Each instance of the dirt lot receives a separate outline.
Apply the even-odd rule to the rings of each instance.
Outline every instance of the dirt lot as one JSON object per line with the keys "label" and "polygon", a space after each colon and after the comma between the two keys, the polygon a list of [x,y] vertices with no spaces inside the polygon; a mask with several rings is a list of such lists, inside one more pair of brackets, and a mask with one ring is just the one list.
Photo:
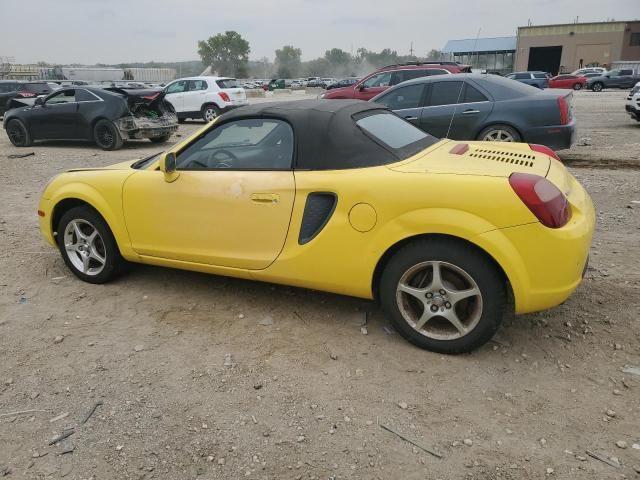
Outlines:
{"label": "dirt lot", "polygon": [[[104,165],[153,153],[158,147],[146,142],[132,143],[119,152],[107,153],[88,145],[50,144],[29,148],[36,156],[9,160],[6,155],[28,151],[13,148],[0,131],[0,477],[39,479],[239,479],[427,479],[603,479],[636,478],[640,465],[640,415],[640,377],[621,372],[625,365],[640,366],[640,203],[640,169],[573,168],[573,172],[592,194],[598,213],[598,226],[586,280],[569,302],[549,312],[519,317],[503,325],[494,341],[472,355],[447,357],[415,349],[390,329],[375,304],[364,301],[315,292],[165,269],[140,266],[113,284],[97,286],[81,283],[66,269],[58,253],[45,244],[38,231],[36,211],[39,194],[50,177],[71,167]],[[624,92],[593,94],[580,92],[575,99],[581,137],[591,136],[593,147],[575,147],[570,153],[589,160],[610,159],[624,149],[638,160],[640,127],[623,113]],[[382,428],[381,424],[443,457],[438,459]],[[587,456],[585,450],[618,459],[619,468]],[[47,443],[72,425],[76,432],[57,446]],[[368,335],[361,334],[362,312],[368,312]],[[97,401],[103,402],[85,424],[81,422]],[[232,353],[234,368],[223,367],[225,353]],[[182,136],[199,124],[181,125]]]}

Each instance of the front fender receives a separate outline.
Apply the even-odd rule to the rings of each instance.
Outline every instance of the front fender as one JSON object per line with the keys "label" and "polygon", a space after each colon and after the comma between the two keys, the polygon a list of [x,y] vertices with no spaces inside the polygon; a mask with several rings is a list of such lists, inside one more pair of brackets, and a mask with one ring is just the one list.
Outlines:
{"label": "front fender", "polygon": [[[126,258],[138,257],[131,247],[131,241],[124,222],[122,199],[122,186],[124,179],[129,175],[123,176],[121,171],[100,171],[98,181],[94,181],[90,184],[83,180],[82,174],[86,172],[69,173],[57,178],[48,186],[40,204],[40,210],[46,215],[41,218],[41,227],[46,240],[52,240],[54,229],[53,220],[56,207],[65,200],[75,199],[87,203],[101,215],[110,227],[122,255]],[[78,178],[69,180],[68,176],[78,175]]]}

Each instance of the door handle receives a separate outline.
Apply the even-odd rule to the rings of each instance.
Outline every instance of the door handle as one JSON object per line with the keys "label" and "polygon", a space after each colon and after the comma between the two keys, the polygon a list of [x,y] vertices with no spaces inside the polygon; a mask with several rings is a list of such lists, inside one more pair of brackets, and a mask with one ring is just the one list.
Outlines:
{"label": "door handle", "polygon": [[412,116],[405,116],[404,118],[409,121],[413,121],[418,120],[418,117]]}
{"label": "door handle", "polygon": [[274,204],[279,202],[279,195],[271,193],[255,193],[251,195],[251,201],[255,203],[266,204]]}
{"label": "door handle", "polygon": [[480,112],[479,110],[468,109],[470,110],[465,110],[463,113],[463,115],[469,115],[481,113]]}

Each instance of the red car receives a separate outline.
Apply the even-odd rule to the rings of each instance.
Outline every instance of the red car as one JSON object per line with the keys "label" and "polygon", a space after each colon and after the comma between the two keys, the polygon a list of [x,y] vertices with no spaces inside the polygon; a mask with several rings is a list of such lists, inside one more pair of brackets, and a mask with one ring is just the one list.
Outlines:
{"label": "red car", "polygon": [[405,81],[426,76],[445,74],[464,73],[471,73],[471,67],[454,62],[426,62],[422,63],[412,62],[411,63],[392,65],[382,68],[370,74],[355,84],[347,87],[333,89],[320,96],[326,99],[352,99],[369,100],[392,86]]}
{"label": "red car", "polygon": [[567,74],[563,75],[559,75],[550,79],[549,82],[548,88],[558,88],[580,90],[586,85],[588,79],[586,77]]}

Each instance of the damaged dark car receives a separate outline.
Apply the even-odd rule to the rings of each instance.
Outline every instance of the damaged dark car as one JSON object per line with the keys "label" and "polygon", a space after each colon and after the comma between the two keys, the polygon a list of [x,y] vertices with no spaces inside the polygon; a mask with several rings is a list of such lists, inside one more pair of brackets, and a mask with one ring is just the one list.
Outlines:
{"label": "damaged dark car", "polygon": [[178,127],[178,120],[172,105],[164,100],[164,92],[157,90],[127,90],[115,88],[102,89],[96,88],[75,87],[61,89],[45,97],[38,97],[32,105],[12,109],[5,114],[3,125],[11,142],[18,147],[30,146],[35,141],[58,140],[77,140],[92,141],[104,150],[116,150],[122,147],[124,141],[134,139],[148,139],[155,143],[166,142]]}

